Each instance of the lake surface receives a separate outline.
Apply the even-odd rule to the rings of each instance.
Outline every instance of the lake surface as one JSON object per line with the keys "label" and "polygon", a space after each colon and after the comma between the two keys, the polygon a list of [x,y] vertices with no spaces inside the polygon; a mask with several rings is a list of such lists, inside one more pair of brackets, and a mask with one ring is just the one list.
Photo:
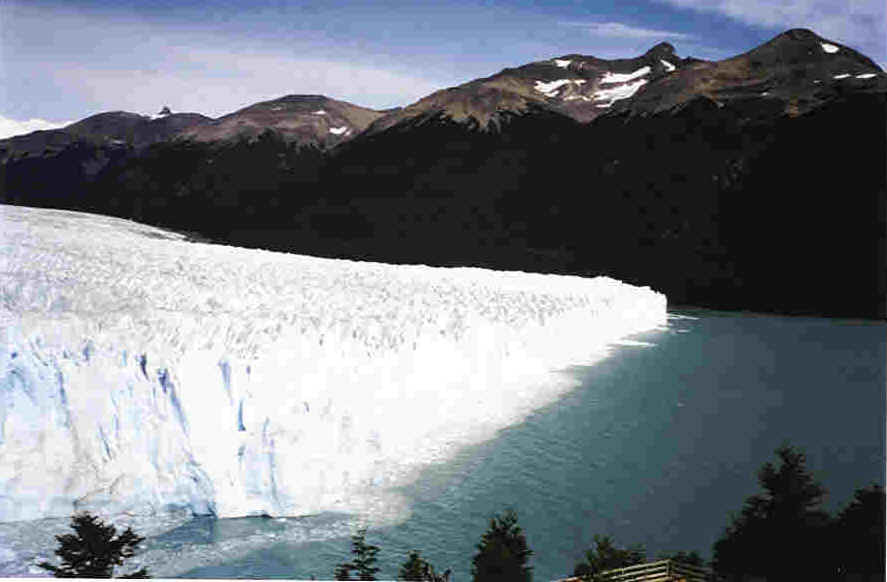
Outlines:
{"label": "lake surface", "polygon": [[[887,323],[818,318],[769,316],[693,309],[671,310],[668,329],[631,336],[639,345],[617,346],[610,357],[592,366],[564,370],[582,381],[577,389],[489,441],[464,449],[448,462],[427,468],[416,482],[390,497],[393,519],[371,520],[367,541],[380,547],[378,577],[392,579],[410,549],[418,549],[439,570],[453,568],[455,582],[470,581],[471,557],[492,513],[514,507],[533,551],[534,580],[545,581],[567,576],[597,534],[611,535],[620,544],[644,543],[649,558],[664,550],[696,550],[709,559],[711,547],[746,497],[759,491],[755,473],[783,441],[802,447],[813,475],[829,490],[825,508],[834,511],[849,501],[855,488],[885,481],[885,396],[887,385]],[[198,518],[147,540],[148,566],[154,576],[208,578],[270,578],[331,579],[336,564],[350,558],[350,533],[361,516],[326,514],[285,520],[258,518],[219,520]]]}

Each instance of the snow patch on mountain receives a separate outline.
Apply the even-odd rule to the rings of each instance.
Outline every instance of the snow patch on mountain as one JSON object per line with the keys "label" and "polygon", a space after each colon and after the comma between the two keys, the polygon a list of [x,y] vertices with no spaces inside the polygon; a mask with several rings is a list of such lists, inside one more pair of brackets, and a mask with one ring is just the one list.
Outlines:
{"label": "snow patch on mountain", "polygon": [[318,115],[325,115],[326,113],[326,111],[321,109],[320,110],[314,111],[313,114]]}
{"label": "snow patch on mountain", "polygon": [[674,65],[667,61],[661,59],[660,61],[665,67],[667,72],[675,71],[676,67]]}
{"label": "snow patch on mountain", "polygon": [[555,97],[559,89],[564,86],[570,84],[575,84],[580,85],[584,83],[585,79],[562,79],[549,82],[546,82],[537,80],[534,87],[536,91],[540,92],[549,97]]}
{"label": "snow patch on mountain", "polygon": [[594,279],[465,268],[384,265],[185,242],[183,236],[124,220],[81,213],[0,205],[0,272],[0,472],[0,522],[69,516],[74,510],[97,511],[104,515],[184,511],[225,517],[262,514],[288,516],[330,511],[363,511],[369,490],[389,490],[410,481],[427,463],[446,458],[460,446],[483,440],[575,387],[576,378],[556,371],[605,358],[610,344],[633,333],[666,324],[665,296],[601,276]]}
{"label": "snow patch on mountain", "polygon": [[607,72],[601,79],[601,83],[607,84],[620,83],[631,81],[639,77],[649,74],[651,70],[650,66],[645,66],[631,73],[625,74]]}
{"label": "snow patch on mountain", "polygon": [[333,127],[329,128],[329,132],[335,135],[341,135],[348,131],[348,126],[343,126],[339,127]]}
{"label": "snow patch on mountain", "polygon": [[822,48],[826,53],[833,54],[838,52],[839,51],[839,47],[829,43],[820,43]]}
{"label": "snow patch on mountain", "polygon": [[855,75],[857,79],[866,79],[873,78],[878,74],[874,73],[866,73],[864,74]]}
{"label": "snow patch on mountain", "polygon": [[628,98],[634,95],[640,87],[648,82],[644,79],[640,79],[634,82],[607,89],[602,89],[597,91],[593,94],[594,100],[604,100],[609,101],[605,104],[598,104],[597,107],[610,107],[615,101]]}
{"label": "snow patch on mountain", "polygon": [[847,78],[851,76],[851,74],[847,73],[841,73],[843,74],[834,75],[833,78],[836,79],[842,79]]}
{"label": "snow patch on mountain", "polygon": [[563,68],[567,68],[572,61],[570,60],[566,60],[554,59],[556,66]]}

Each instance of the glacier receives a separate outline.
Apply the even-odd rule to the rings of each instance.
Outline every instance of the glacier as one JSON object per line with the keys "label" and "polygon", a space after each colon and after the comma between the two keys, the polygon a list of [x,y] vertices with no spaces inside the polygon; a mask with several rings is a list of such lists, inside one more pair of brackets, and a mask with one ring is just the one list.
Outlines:
{"label": "glacier", "polygon": [[666,297],[660,293],[611,279],[348,261],[192,242],[179,234],[121,219],[75,212],[2,205],[0,209],[0,435],[0,523],[66,517],[76,509],[105,515],[129,515],[300,516],[324,511],[366,511],[367,490],[391,488],[410,481],[424,465],[444,459],[466,444],[483,441],[577,386],[575,378],[564,372],[570,365],[594,363],[626,336],[666,324]]}

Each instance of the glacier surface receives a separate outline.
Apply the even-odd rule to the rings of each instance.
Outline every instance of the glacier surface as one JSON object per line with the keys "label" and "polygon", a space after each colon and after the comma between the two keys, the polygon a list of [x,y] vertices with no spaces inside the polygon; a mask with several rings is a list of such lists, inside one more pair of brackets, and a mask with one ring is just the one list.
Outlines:
{"label": "glacier surface", "polygon": [[570,365],[591,363],[606,356],[609,346],[628,335],[666,324],[666,299],[662,294],[603,277],[594,279],[465,268],[437,268],[348,261],[189,242],[183,236],[125,220],[68,211],[0,206],[0,489],[0,522],[69,517],[77,509],[105,515],[158,515],[174,512],[225,517],[254,515],[297,516],[324,511],[366,511],[365,491],[407,483],[424,464],[444,459],[461,446],[485,439],[577,386],[574,378],[562,372]]}

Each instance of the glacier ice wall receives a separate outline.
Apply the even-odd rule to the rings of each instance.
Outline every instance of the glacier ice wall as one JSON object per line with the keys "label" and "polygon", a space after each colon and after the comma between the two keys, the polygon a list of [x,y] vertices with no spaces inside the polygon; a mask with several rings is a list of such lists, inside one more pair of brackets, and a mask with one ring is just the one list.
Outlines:
{"label": "glacier ice wall", "polygon": [[422,464],[443,458],[456,447],[488,437],[576,385],[557,370],[603,357],[607,346],[622,337],[666,323],[666,297],[604,277],[592,279],[465,268],[438,268],[344,261],[187,242],[181,236],[120,219],[63,211],[0,205],[0,522],[66,516],[75,510],[143,514],[180,510],[222,516],[307,514],[325,510],[350,510],[366,488],[392,486],[409,479]]}

